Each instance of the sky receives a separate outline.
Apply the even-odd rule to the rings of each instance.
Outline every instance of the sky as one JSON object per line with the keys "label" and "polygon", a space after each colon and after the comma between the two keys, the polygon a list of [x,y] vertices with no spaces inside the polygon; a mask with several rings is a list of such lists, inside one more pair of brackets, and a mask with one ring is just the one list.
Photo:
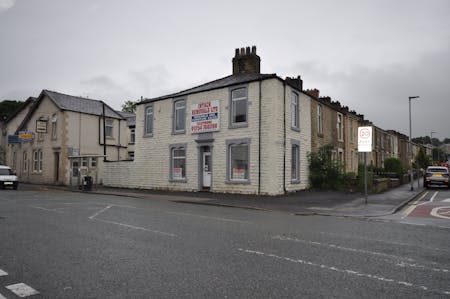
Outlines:
{"label": "sky", "polygon": [[321,96],[328,96],[364,116],[382,129],[394,129],[409,136],[409,96],[421,96],[411,102],[412,136],[430,136],[442,139],[450,136],[450,0],[366,0],[264,1],[256,0],[236,1],[192,0],[188,1],[116,0],[0,0],[0,100],[25,100],[30,96],[38,96],[43,88],[68,94],[102,100],[117,110],[127,100],[156,97],[189,88],[230,75],[232,71],[231,61],[237,48],[255,45],[260,56],[262,73],[275,73],[282,78],[302,76],[304,89],[318,88]]}

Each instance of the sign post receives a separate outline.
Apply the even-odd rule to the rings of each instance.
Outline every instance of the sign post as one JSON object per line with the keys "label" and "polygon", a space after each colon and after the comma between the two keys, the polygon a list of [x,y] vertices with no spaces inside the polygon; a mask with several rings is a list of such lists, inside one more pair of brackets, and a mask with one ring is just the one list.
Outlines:
{"label": "sign post", "polygon": [[363,152],[364,154],[364,178],[365,200],[365,204],[367,204],[368,195],[367,188],[367,152],[371,152],[372,150],[372,127],[370,126],[367,126],[363,127],[358,127],[358,152]]}

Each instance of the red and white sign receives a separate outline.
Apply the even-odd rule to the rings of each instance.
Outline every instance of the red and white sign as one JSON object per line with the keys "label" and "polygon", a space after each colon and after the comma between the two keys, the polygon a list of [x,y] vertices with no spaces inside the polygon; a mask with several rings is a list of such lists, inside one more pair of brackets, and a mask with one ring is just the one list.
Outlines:
{"label": "red and white sign", "polygon": [[220,130],[220,104],[219,100],[213,100],[213,101],[194,104],[191,105],[191,133],[202,133],[216,131]]}
{"label": "red and white sign", "polygon": [[370,126],[366,126],[364,127],[358,127],[358,152],[371,152],[372,150],[372,127]]}

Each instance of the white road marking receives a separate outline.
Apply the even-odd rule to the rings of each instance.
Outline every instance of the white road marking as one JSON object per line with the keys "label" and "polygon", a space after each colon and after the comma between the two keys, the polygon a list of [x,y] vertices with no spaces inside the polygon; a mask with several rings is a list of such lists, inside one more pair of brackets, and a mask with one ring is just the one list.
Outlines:
{"label": "white road marking", "polygon": [[440,191],[436,191],[430,199],[430,202],[433,202],[435,198],[439,192]]}
{"label": "white road marking", "polygon": [[40,293],[31,287],[23,283],[19,283],[15,284],[7,286],[5,287],[14,293],[18,296],[24,298],[22,297],[27,297],[33,295],[39,294]]}
{"label": "white road marking", "polygon": [[450,198],[442,200],[442,202],[450,202]]}
{"label": "white road marking", "polygon": [[106,223],[113,224],[129,228],[137,230],[140,230],[168,236],[173,237],[177,237],[177,235],[175,234],[165,232],[154,230],[152,230],[145,228],[131,225],[118,222],[105,220],[96,218],[91,218],[89,219],[93,220]]}
{"label": "white road marking", "polygon": [[[449,207],[443,206],[439,207],[437,207],[432,209],[430,213],[432,216],[444,219],[450,219],[450,211]],[[446,209],[448,210],[444,212],[440,214],[437,212],[442,209]]]}
{"label": "white road marking", "polygon": [[201,215],[195,214],[186,213],[178,212],[167,212],[167,211],[164,213],[171,214],[186,216],[189,216],[202,218],[220,221],[233,222],[240,223],[244,223],[248,224],[252,222],[239,220],[225,218],[215,217]]}
{"label": "white road marking", "polygon": [[396,265],[396,266],[405,267],[420,268],[418,269],[430,270],[435,272],[439,272],[448,273],[450,272],[450,270],[446,269],[435,268],[431,268],[418,264],[413,264],[401,262],[397,264]]}
{"label": "white road marking", "polygon": [[427,190],[422,196],[411,204],[411,205],[415,205],[419,203],[429,192]]}
{"label": "white road marking", "polygon": [[285,241],[290,241],[314,245],[336,249],[360,253],[373,255],[387,257],[396,259],[400,261],[405,260],[412,262],[416,261],[415,260],[410,258],[407,258],[389,254],[384,253],[365,250],[346,247],[341,246],[333,244],[322,243],[318,242],[293,238],[281,236],[274,236],[272,239],[280,240]]}
{"label": "white road marking", "polygon": [[392,279],[387,278],[382,276],[358,272],[350,269],[341,269],[334,267],[309,261],[280,256],[274,254],[266,253],[260,251],[238,248],[237,250],[242,252],[259,256],[264,257],[272,258],[289,262],[301,264],[323,269],[335,272],[361,277],[384,282],[393,283],[407,287],[428,291],[435,292],[441,294],[450,294],[450,291],[438,290],[434,290],[427,287],[426,286],[416,285],[412,283],[403,281],[399,281]]}
{"label": "white road marking", "polygon": [[99,211],[93,215],[88,218],[91,219],[91,220],[98,216],[99,215],[112,207],[114,206],[112,205],[108,205],[108,206]]}
{"label": "white road marking", "polygon": [[0,276],[6,276],[9,274],[1,269],[0,270]]}
{"label": "white road marking", "polygon": [[1,294],[0,295],[0,299],[8,299],[5,297]]}
{"label": "white road marking", "polygon": [[47,211],[59,213],[63,213],[63,212],[57,209],[58,208],[52,209],[46,208],[38,206],[29,206],[33,208],[42,210]]}
{"label": "white road marking", "polygon": [[404,215],[400,218],[403,219],[404,219],[418,206],[428,203],[429,202],[425,202],[421,204],[417,204],[430,192],[426,191],[419,199],[415,201],[405,210]]}

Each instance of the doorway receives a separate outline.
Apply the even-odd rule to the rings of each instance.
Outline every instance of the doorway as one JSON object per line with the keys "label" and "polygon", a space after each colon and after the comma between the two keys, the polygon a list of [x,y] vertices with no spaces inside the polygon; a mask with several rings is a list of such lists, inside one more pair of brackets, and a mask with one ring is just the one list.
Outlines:
{"label": "doorway", "polygon": [[55,166],[54,173],[54,180],[57,184],[59,181],[59,174],[60,154],[59,152],[55,152],[54,155],[54,168]]}
{"label": "doorway", "polygon": [[209,146],[204,146],[202,152],[202,168],[201,166],[202,172],[202,189],[205,190],[210,190],[212,181],[212,158],[210,148]]}

